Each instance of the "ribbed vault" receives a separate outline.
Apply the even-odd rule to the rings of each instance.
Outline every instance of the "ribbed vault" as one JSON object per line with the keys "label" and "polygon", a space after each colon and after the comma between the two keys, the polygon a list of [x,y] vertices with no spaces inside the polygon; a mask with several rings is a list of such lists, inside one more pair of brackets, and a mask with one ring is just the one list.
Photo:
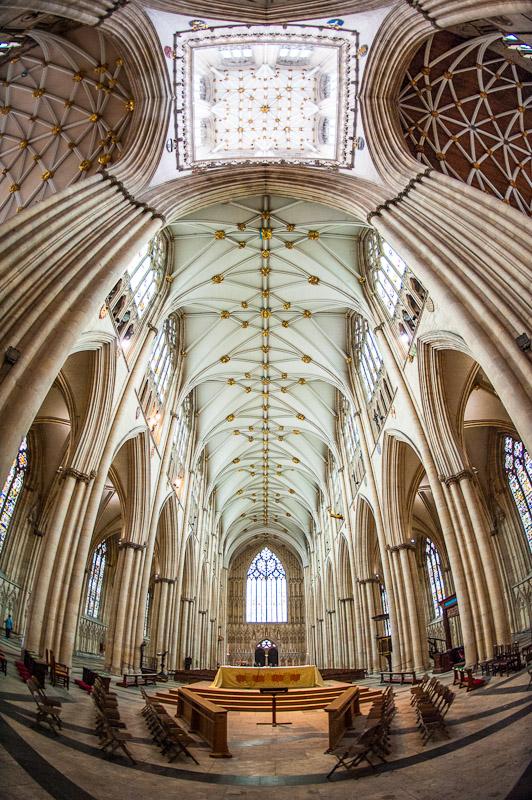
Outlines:
{"label": "ribbed vault", "polygon": [[335,435],[337,390],[351,400],[347,374],[346,311],[365,311],[357,264],[357,242],[363,222],[328,207],[299,200],[265,195],[212,206],[174,222],[171,227],[175,242],[175,263],[170,304],[185,311],[186,351],[183,397],[195,389],[198,420],[197,456],[207,460],[209,492],[214,492],[226,553],[258,533],[275,534],[304,555],[320,489],[327,498],[326,471],[331,454],[338,459]]}

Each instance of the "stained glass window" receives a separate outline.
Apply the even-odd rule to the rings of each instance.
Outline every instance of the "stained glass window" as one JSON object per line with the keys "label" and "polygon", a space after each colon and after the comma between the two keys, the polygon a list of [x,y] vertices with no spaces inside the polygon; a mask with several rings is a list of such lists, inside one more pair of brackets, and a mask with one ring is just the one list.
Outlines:
{"label": "stained glass window", "polygon": [[389,606],[386,589],[381,583],[380,588],[382,609],[382,613],[388,615],[388,618],[384,620],[384,627],[386,636],[391,636],[391,628],[389,618]]}
{"label": "stained glass window", "polygon": [[17,455],[9,472],[0,497],[0,553],[3,547],[5,539],[22,486],[27,469],[27,440],[26,436],[22,441]]}
{"label": "stained glass window", "polygon": [[426,552],[427,566],[434,610],[434,616],[438,617],[442,616],[443,612],[439,604],[444,598],[444,587],[439,554],[435,546],[431,540],[427,538],[426,547]]}
{"label": "stained glass window", "polygon": [[287,585],[285,571],[280,560],[268,547],[264,547],[253,560],[248,570],[246,589],[246,622],[287,622]]}
{"label": "stained glass window", "polygon": [[[406,263],[392,247],[374,231],[366,240],[368,265],[368,272],[372,275],[373,283],[376,293],[390,317],[394,319],[399,338],[406,347],[410,345],[421,315],[421,309],[427,293],[418,280],[413,276]],[[417,299],[407,292],[413,290]]]}
{"label": "stained glass window", "polygon": [[138,252],[127,267],[131,290],[134,294],[134,300],[139,318],[144,313],[157,288],[165,253],[164,242],[161,237],[156,237],[150,242],[145,244]]}
{"label": "stained glass window", "polygon": [[144,637],[147,637],[148,633],[149,614],[150,602],[150,592],[148,591],[146,599],[145,615],[144,620],[144,634],[143,632]]}
{"label": "stained glass window", "polygon": [[357,320],[355,332],[357,356],[361,375],[369,400],[372,398],[377,382],[382,363],[382,358],[378,346],[366,320],[360,316]]}
{"label": "stained glass window", "polygon": [[354,410],[346,400],[344,404],[345,422],[344,433],[349,463],[352,464],[359,445],[360,436]]}
{"label": "stained glass window", "polygon": [[522,442],[507,436],[505,440],[505,466],[511,491],[515,502],[526,534],[529,547],[532,552],[532,460]]}
{"label": "stained glass window", "polygon": [[180,471],[184,464],[185,454],[190,424],[190,406],[191,408],[190,396],[187,396],[181,405],[177,414],[177,423],[173,443],[178,465],[177,469]]}
{"label": "stained glass window", "polygon": [[101,592],[106,560],[106,543],[104,541],[97,547],[93,556],[92,566],[88,584],[87,601],[86,603],[85,614],[94,617],[98,617],[100,604]]}
{"label": "stained glass window", "polygon": [[150,360],[150,369],[159,399],[163,401],[166,390],[175,365],[175,358],[177,339],[177,323],[175,317],[170,316],[164,323],[163,326],[156,339]]}

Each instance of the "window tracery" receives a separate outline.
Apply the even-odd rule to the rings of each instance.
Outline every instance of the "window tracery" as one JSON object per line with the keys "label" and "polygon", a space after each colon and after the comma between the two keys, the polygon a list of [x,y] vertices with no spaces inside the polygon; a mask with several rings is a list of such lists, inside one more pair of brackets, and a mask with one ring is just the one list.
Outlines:
{"label": "window tracery", "polygon": [[430,588],[434,611],[434,618],[442,617],[443,612],[440,603],[445,597],[443,577],[439,553],[433,542],[427,537],[425,551]]}
{"label": "window tracery", "polygon": [[19,498],[28,466],[27,451],[27,439],[25,436],[20,446],[16,457],[9,472],[0,497],[0,553],[1,553],[18,498]]}
{"label": "window tracery", "polygon": [[523,443],[508,435],[505,439],[504,449],[505,457],[504,464],[511,492],[519,514],[531,552],[532,550],[532,460]]}
{"label": "window tracery", "polygon": [[280,560],[268,547],[264,547],[254,558],[247,572],[246,593],[246,622],[287,622],[287,584],[285,570]]}
{"label": "window tracery", "polygon": [[158,235],[144,245],[127,266],[124,274],[113,288],[106,301],[115,321],[119,337],[121,342],[130,340],[137,332],[140,319],[146,311],[161,285],[166,266],[166,241],[163,235]]}
{"label": "window tracery", "polygon": [[354,352],[361,379],[366,392],[369,416],[371,420],[374,432],[378,435],[382,428],[386,416],[391,406],[392,398],[385,369],[383,364],[382,357],[375,338],[369,327],[368,321],[357,314],[354,318]]}
{"label": "window tracery", "polygon": [[360,434],[354,409],[348,401],[344,398],[343,403],[343,413],[344,423],[343,430],[348,462],[348,468],[355,486],[355,493],[360,485],[365,471],[360,443]]}
{"label": "window tracery", "polygon": [[380,594],[381,598],[382,614],[388,616],[383,620],[384,624],[384,631],[386,636],[391,636],[391,629],[389,617],[389,605],[386,588],[383,584],[380,584]]}
{"label": "window tracery", "polygon": [[409,348],[418,326],[427,296],[427,292],[405,262],[391,246],[374,231],[366,236],[366,254],[368,270],[376,293],[391,322],[395,335],[405,348]]}
{"label": "window tracery", "polygon": [[102,586],[105,568],[107,550],[105,540],[96,549],[93,556],[91,570],[89,578],[86,604],[85,611],[85,615],[97,618],[99,614]]}
{"label": "window tracery", "polygon": [[186,452],[186,447],[189,435],[191,416],[191,398],[189,394],[185,399],[181,405],[177,414],[177,422],[173,441],[174,453],[174,464],[180,477],[182,473],[184,467]]}

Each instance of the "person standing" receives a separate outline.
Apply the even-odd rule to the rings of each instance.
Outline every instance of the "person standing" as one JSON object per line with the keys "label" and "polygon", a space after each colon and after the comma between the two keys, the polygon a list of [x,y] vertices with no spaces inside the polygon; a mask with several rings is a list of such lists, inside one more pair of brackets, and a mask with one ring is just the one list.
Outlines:
{"label": "person standing", "polygon": [[6,638],[10,638],[11,632],[13,625],[11,615],[8,615],[8,616],[5,621],[5,634]]}

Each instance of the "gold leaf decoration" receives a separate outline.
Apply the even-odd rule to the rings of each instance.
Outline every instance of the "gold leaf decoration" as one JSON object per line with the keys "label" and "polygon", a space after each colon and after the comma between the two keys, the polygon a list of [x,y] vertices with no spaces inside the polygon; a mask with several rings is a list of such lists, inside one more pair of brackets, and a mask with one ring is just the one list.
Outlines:
{"label": "gold leaf decoration", "polygon": [[309,240],[318,240],[319,238],[319,232],[317,231],[311,230],[310,232],[309,230],[308,236]]}
{"label": "gold leaf decoration", "polygon": [[220,274],[216,274],[218,275],[214,275],[212,278],[213,283],[217,284],[221,284],[223,282],[224,278],[224,276]]}
{"label": "gold leaf decoration", "polygon": [[319,283],[319,278],[316,276],[309,276],[308,281],[309,284],[314,285],[318,285]]}
{"label": "gold leaf decoration", "polygon": [[220,315],[221,318],[224,319],[228,319],[230,315],[228,310],[223,310]]}
{"label": "gold leaf decoration", "polygon": [[223,364],[224,362],[224,364],[229,362],[230,360],[230,356],[226,355],[225,355],[220,358],[220,360]]}
{"label": "gold leaf decoration", "polygon": [[270,257],[270,251],[268,250],[262,250],[261,253],[262,258],[266,259]]}
{"label": "gold leaf decoration", "polygon": [[307,364],[311,362],[311,357],[307,355],[303,355],[302,357],[302,361]]}
{"label": "gold leaf decoration", "polygon": [[83,171],[87,171],[91,169],[92,165],[92,161],[86,159],[79,163],[79,170]]}
{"label": "gold leaf decoration", "polygon": [[231,386],[235,385],[235,380],[232,378],[230,378],[227,382],[228,385]]}
{"label": "gold leaf decoration", "polygon": [[229,414],[226,418],[227,421],[230,422],[234,421],[235,417],[235,415],[233,414]]}
{"label": "gold leaf decoration", "polygon": [[237,227],[239,231],[244,231],[246,230],[246,226],[245,223],[238,223]]}
{"label": "gold leaf decoration", "polygon": [[285,248],[288,249],[293,249],[293,242],[289,241],[288,241],[286,242],[285,243]]}
{"label": "gold leaf decoration", "polygon": [[286,226],[286,230],[289,232],[293,232],[295,229],[295,224],[287,224]]}
{"label": "gold leaf decoration", "polygon": [[302,314],[303,317],[306,318],[310,318],[312,317],[312,313],[308,310],[304,310]]}

